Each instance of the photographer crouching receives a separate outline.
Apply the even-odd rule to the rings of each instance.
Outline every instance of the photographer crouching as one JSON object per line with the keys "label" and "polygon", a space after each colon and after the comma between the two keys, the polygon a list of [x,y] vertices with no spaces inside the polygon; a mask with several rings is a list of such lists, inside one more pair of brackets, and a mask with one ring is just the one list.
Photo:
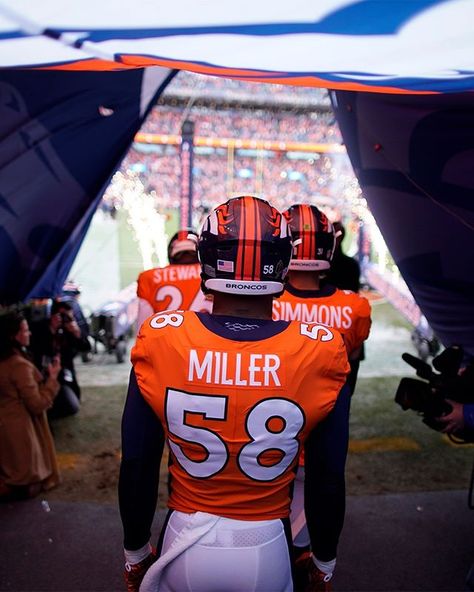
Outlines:
{"label": "photographer crouching", "polygon": [[48,412],[48,418],[53,419],[75,414],[79,411],[81,392],[77,379],[74,364],[74,357],[80,352],[90,351],[90,344],[87,338],[83,337],[80,329],[74,317],[71,305],[67,302],[55,301],[52,305],[49,318],[37,322],[32,325],[31,349],[35,365],[45,374],[51,359],[59,354],[62,368],[58,378],[61,387],[52,407]]}

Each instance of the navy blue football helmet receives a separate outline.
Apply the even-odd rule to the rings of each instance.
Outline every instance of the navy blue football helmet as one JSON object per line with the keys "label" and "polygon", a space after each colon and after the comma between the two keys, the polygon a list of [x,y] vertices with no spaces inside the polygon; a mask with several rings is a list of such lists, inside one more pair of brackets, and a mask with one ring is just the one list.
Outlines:
{"label": "navy blue football helmet", "polygon": [[203,288],[207,290],[246,295],[259,295],[278,294],[283,291],[285,278],[287,274],[292,252],[292,240],[288,225],[283,215],[266,201],[252,196],[234,197],[213,210],[205,221],[198,242],[198,251],[202,269]]}
{"label": "navy blue football helmet", "polygon": [[192,228],[184,228],[176,232],[170,240],[168,244],[168,259],[171,264],[177,263],[185,252],[195,255],[197,263],[197,247],[198,235]]}
{"label": "navy blue football helmet", "polygon": [[334,228],[327,216],[314,205],[298,204],[290,207],[284,214],[290,226],[293,239],[294,252],[290,266],[290,270],[309,271],[319,271],[329,269],[334,253],[336,238]]}

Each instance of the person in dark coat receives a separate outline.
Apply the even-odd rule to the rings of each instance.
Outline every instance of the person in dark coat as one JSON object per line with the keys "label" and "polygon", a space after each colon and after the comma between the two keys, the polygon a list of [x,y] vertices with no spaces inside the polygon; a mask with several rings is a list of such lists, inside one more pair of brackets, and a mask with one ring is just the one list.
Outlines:
{"label": "person in dark coat", "polygon": [[[323,284],[329,284],[343,290],[350,290],[358,294],[360,288],[360,267],[358,262],[353,258],[345,254],[342,250],[342,243],[345,236],[345,229],[341,221],[335,221],[333,225],[336,235],[336,244],[332,261],[331,262],[331,267],[323,280]],[[351,392],[354,392],[356,384],[360,361],[365,359],[365,345],[362,343],[359,358],[350,360],[351,370],[349,380]]]}
{"label": "person in dark coat", "polygon": [[343,225],[340,221],[335,221],[333,225],[336,235],[336,245],[332,261],[331,262],[331,267],[325,277],[325,282],[335,286],[340,289],[350,290],[356,293],[360,290],[360,267],[358,262],[353,258],[345,254],[342,250],[342,243],[345,236],[345,229]]}
{"label": "person in dark coat", "polygon": [[32,325],[32,332],[31,349],[35,365],[40,371],[44,371],[51,359],[58,355],[60,356],[62,370],[59,375],[58,379],[61,385],[60,391],[48,413],[49,419],[72,415],[79,412],[81,392],[77,379],[74,364],[74,357],[80,352],[86,352],[90,350],[90,344],[87,338],[83,337],[80,329],[74,317],[71,305],[66,302],[57,301],[52,304],[50,317]]}

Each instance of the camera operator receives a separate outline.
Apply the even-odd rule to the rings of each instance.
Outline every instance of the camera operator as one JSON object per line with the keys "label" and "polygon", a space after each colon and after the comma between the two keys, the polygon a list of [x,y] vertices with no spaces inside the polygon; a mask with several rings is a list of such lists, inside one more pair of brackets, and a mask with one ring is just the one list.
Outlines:
{"label": "camera operator", "polygon": [[[445,402],[451,407],[451,410],[434,419],[440,424],[440,431],[447,434],[451,434],[469,442],[474,442],[474,382],[473,378],[474,368],[474,360],[467,365],[461,368],[458,373],[460,378],[467,378],[468,383],[472,385],[472,401],[457,401],[448,397],[445,398]],[[453,392],[453,397],[457,394]]]}
{"label": "camera operator", "polygon": [[[410,378],[402,378],[394,399],[404,410],[411,409],[422,415],[423,421],[428,427],[447,434],[452,441],[458,444],[474,442],[474,359],[470,358],[467,364],[464,352],[462,347],[454,345],[447,348],[433,359],[432,366],[421,359],[406,353],[402,355],[403,360],[416,369],[416,373],[423,381]],[[468,507],[474,510],[474,466],[470,481],[468,497]],[[473,563],[466,578],[466,584],[470,590],[474,590],[474,565]]]}
{"label": "camera operator", "polygon": [[474,403],[467,403],[463,404],[450,399],[446,399],[446,402],[452,407],[452,411],[444,415],[437,418],[437,421],[444,425],[441,430],[444,433],[452,434],[455,436],[461,432],[463,432],[463,437],[470,436],[468,439],[474,441]]}
{"label": "camera operator", "polygon": [[456,437],[467,442],[474,442],[474,360],[470,359],[466,364],[464,350],[458,346],[450,346],[433,359],[433,366],[437,373],[427,362],[406,353],[401,357],[416,370],[417,375],[426,382],[410,378],[402,378],[394,400],[405,410],[411,409],[423,415],[423,422],[433,429]]}
{"label": "camera operator", "polygon": [[54,402],[53,406],[48,412],[48,418],[54,418],[63,417],[77,413],[80,407],[80,399],[81,393],[74,366],[74,358],[78,352],[86,352],[90,350],[90,344],[87,338],[83,337],[80,329],[74,317],[71,305],[67,302],[55,301],[52,305],[49,318],[34,324],[32,328],[32,335],[31,348],[35,364],[41,371],[45,372],[49,362],[56,354],[60,356],[62,369],[58,378],[61,388]]}

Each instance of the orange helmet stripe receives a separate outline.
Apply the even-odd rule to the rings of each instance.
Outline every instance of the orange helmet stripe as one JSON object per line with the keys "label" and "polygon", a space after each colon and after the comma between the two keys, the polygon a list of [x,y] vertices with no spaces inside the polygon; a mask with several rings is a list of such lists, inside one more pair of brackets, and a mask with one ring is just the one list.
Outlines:
{"label": "orange helmet stripe", "polygon": [[256,204],[254,199],[245,198],[243,203],[244,209],[244,221],[246,238],[244,238],[244,256],[243,275],[242,279],[247,280],[252,280],[254,275],[254,261],[255,249],[256,227],[256,213],[255,208]]}
{"label": "orange helmet stripe", "polygon": [[299,206],[299,214],[300,230],[302,242],[301,246],[302,254],[302,258],[309,258],[310,254],[310,242],[307,230],[310,228],[308,220],[308,213],[305,208]]}
{"label": "orange helmet stripe", "polygon": [[257,213],[258,202],[254,202],[255,231],[254,253],[253,270],[253,279],[258,280],[263,279],[260,277],[261,261],[261,250],[260,246],[261,242],[261,225],[259,222],[258,211]]}
{"label": "orange helmet stripe", "polygon": [[249,280],[259,279],[258,274],[260,267],[260,253],[257,247],[261,239],[261,229],[258,223],[258,202],[253,198],[247,196],[242,199],[240,212],[241,218],[239,236],[239,245],[237,254],[236,271],[236,279]]}
{"label": "orange helmet stripe", "polygon": [[246,231],[245,224],[244,215],[245,205],[244,200],[242,200],[240,212],[239,242],[238,247],[236,259],[235,279],[243,279],[243,275],[244,259],[245,255],[244,251],[245,231]]}

